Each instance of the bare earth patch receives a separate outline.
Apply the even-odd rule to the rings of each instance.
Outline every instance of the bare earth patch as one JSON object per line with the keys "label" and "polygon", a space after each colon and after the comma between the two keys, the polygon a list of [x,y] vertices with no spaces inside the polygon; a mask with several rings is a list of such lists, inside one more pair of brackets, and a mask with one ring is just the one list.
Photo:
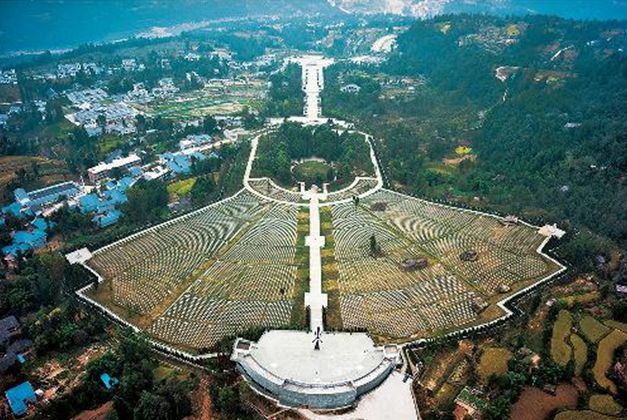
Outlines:
{"label": "bare earth patch", "polygon": [[75,420],[104,420],[107,416],[113,409],[113,401],[110,401],[93,410],[88,410],[84,411],[72,419]]}
{"label": "bare earth patch", "polygon": [[577,391],[573,385],[567,384],[561,384],[557,387],[557,391],[555,396],[549,394],[535,387],[529,387],[525,388],[517,402],[513,405],[511,415],[512,420],[541,420],[546,419],[553,410],[560,408],[569,408],[574,409],[577,404]]}

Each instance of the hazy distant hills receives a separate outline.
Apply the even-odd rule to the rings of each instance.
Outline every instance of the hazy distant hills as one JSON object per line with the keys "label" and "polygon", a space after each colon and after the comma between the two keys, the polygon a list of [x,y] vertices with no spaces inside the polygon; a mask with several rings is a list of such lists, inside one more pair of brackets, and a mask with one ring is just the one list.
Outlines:
{"label": "hazy distant hills", "polygon": [[423,18],[445,13],[490,13],[499,15],[516,14],[550,14],[579,19],[627,19],[627,0],[296,0],[127,0],[110,0],[106,1],[88,0],[75,1],[53,0],[2,0],[0,8],[0,56],[20,51],[35,51],[71,48],[85,43],[113,41],[148,31],[155,27],[168,27],[214,19],[263,15],[292,16],[318,14],[393,14]]}
{"label": "hazy distant hills", "polygon": [[0,6],[0,55],[11,52],[69,48],[85,43],[111,41],[131,36],[149,30],[154,27],[168,27],[187,23],[224,18],[263,15],[274,15],[293,16],[316,13],[339,13],[325,0],[179,0],[175,1],[163,0],[109,0],[105,1],[91,0],[74,1],[52,0],[2,0]]}
{"label": "hazy distant hills", "polygon": [[330,4],[347,13],[372,14],[384,13],[411,16],[423,18],[445,13],[457,13],[461,12],[476,13],[488,13],[500,15],[517,14],[548,14],[577,19],[627,19],[627,0],[328,0]]}

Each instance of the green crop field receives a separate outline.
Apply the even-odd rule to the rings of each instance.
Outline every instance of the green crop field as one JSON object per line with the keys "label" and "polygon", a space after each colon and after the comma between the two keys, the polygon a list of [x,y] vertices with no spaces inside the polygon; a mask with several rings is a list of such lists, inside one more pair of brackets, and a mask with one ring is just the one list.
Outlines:
{"label": "green crop field", "polygon": [[572,316],[567,310],[561,310],[558,315],[558,317],[553,326],[553,331],[551,341],[551,356],[555,362],[564,367],[570,360],[572,356],[572,349],[567,342],[567,340],[571,332],[572,326]]}
{"label": "green crop field", "polygon": [[603,394],[597,394],[591,396],[589,402],[589,408],[599,413],[607,415],[616,416],[620,414],[623,408],[620,404],[617,403],[611,395]]}
{"label": "green crop field", "polygon": [[611,416],[603,415],[597,412],[590,410],[568,410],[558,413],[554,418],[554,420],[615,420],[618,418]]}
{"label": "green crop field", "polygon": [[570,342],[572,346],[574,359],[575,363],[575,371],[576,375],[580,375],[582,371],[587,360],[588,348],[584,340],[579,336],[573,333],[570,337]]}
{"label": "green crop field", "polygon": [[595,343],[597,342],[611,331],[611,329],[600,322],[590,315],[585,314],[582,318],[579,323],[579,325],[584,335],[590,342]]}
{"label": "green crop field", "polygon": [[596,361],[593,370],[594,378],[599,385],[604,388],[615,394],[617,391],[616,385],[611,380],[607,378],[606,373],[611,366],[614,350],[627,341],[627,333],[619,330],[614,330],[600,341],[598,345]]}

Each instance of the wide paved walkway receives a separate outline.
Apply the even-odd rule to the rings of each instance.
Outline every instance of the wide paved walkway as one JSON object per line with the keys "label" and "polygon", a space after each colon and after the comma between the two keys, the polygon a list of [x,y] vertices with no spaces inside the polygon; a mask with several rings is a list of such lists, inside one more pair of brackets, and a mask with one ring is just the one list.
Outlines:
{"label": "wide paved walkway", "polygon": [[310,225],[309,235],[305,239],[305,243],[309,248],[310,255],[309,262],[309,273],[310,277],[309,288],[309,292],[305,293],[305,306],[310,308],[310,330],[314,332],[319,328],[323,332],[323,308],[327,306],[328,299],[326,294],[322,292],[322,272],[321,249],[325,244],[325,238],[320,235],[320,222],[319,195],[315,186],[309,191],[310,201],[309,207]]}

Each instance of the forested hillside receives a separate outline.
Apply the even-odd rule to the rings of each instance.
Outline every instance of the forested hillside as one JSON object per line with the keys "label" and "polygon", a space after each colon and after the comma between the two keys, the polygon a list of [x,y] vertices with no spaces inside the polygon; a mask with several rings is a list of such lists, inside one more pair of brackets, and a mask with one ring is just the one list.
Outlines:
{"label": "forested hillside", "polygon": [[417,22],[398,38],[398,47],[388,61],[380,67],[356,70],[345,66],[332,68],[329,84],[339,86],[357,76],[379,83],[380,90],[367,87],[358,93],[359,101],[344,93],[325,92],[325,107],[345,117],[359,119],[370,126],[383,139],[378,146],[391,183],[418,195],[444,198],[504,212],[513,212],[534,220],[558,223],[567,228],[589,229],[623,246],[627,245],[627,189],[625,183],[627,171],[627,119],[624,112],[627,99],[626,22],[581,22],[541,16],[505,19],[486,16],[458,15]]}

